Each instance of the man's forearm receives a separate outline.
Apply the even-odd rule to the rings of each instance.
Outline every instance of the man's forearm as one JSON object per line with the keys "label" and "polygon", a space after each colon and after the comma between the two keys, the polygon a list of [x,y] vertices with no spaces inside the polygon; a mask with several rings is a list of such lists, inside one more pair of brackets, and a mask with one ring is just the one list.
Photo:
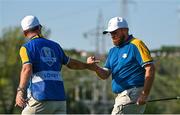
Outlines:
{"label": "man's forearm", "polygon": [[16,102],[15,107],[16,105],[23,108],[26,106],[26,100],[24,96],[25,96],[25,92],[27,84],[32,73],[32,65],[30,64],[23,64],[23,65],[20,76],[20,81],[17,91],[16,98]]}
{"label": "man's forearm", "polygon": [[29,79],[29,75],[27,74],[22,73],[20,77],[19,89],[20,88],[25,89],[27,85]]}
{"label": "man's forearm", "polygon": [[70,59],[69,63],[67,65],[68,68],[73,69],[80,69],[78,70],[85,69],[89,69],[89,65],[86,63],[84,63],[80,61],[74,59]]}
{"label": "man's forearm", "polygon": [[147,78],[146,77],[144,85],[144,89],[142,93],[146,96],[148,96],[150,92],[154,79],[154,76],[152,76]]}
{"label": "man's forearm", "polygon": [[154,65],[150,65],[149,67],[146,67],[145,81],[144,85],[144,89],[142,93],[146,96],[148,96],[150,92],[154,79],[155,75],[155,69]]}
{"label": "man's forearm", "polygon": [[110,74],[110,72],[109,71],[102,68],[96,65],[94,69],[94,70],[99,77],[104,80],[108,78]]}
{"label": "man's forearm", "polygon": [[141,93],[138,99],[137,98],[137,103],[138,105],[142,105],[146,103],[147,100],[152,86],[154,80],[154,76],[155,70],[153,63],[152,65],[148,64],[150,65],[146,65],[145,68],[146,72],[145,73],[145,78],[143,91]]}
{"label": "man's forearm", "polygon": [[23,67],[21,71],[20,77],[19,88],[21,88],[25,90],[26,87],[30,77],[32,73],[32,70],[31,65],[23,65]]}

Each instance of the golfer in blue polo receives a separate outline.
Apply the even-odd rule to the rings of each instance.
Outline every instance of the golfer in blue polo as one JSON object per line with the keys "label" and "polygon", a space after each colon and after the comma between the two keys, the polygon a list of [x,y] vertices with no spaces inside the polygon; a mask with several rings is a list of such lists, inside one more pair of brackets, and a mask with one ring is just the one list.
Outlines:
{"label": "golfer in blue polo", "polygon": [[[141,114],[144,112],[145,108],[145,104],[148,98],[153,82],[154,78],[155,68],[153,62],[153,60],[147,47],[142,41],[136,38],[132,35],[129,35],[129,28],[127,22],[124,18],[120,17],[114,17],[109,21],[108,26],[108,28],[102,33],[105,33],[103,34],[110,33],[114,47],[110,49],[106,62],[103,68],[99,67],[96,63],[96,59],[93,55],[87,59],[87,63],[92,64],[94,64],[94,70],[101,79],[107,79],[111,74],[112,78],[112,89],[113,93],[117,94],[117,98],[116,96],[115,101],[114,107],[112,111],[112,115],[119,114]],[[132,102],[133,102],[137,103],[133,105],[127,105],[127,104]]]}

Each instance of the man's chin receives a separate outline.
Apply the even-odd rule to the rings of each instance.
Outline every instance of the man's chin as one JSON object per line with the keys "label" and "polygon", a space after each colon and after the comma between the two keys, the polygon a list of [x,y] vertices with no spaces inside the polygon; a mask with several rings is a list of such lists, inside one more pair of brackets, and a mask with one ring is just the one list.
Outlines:
{"label": "man's chin", "polygon": [[114,43],[113,42],[114,46],[119,46],[119,43]]}
{"label": "man's chin", "polygon": [[120,46],[118,44],[114,44],[114,46]]}

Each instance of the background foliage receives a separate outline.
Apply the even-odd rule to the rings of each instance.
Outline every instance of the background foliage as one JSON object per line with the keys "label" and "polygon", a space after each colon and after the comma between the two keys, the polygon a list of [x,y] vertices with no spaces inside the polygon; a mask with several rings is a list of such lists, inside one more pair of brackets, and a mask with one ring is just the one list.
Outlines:
{"label": "background foliage", "polygon": [[[86,114],[90,113],[94,109],[97,111],[94,113],[110,113],[113,106],[113,100],[115,95],[111,91],[111,77],[106,81],[99,80],[94,72],[91,72],[87,70],[71,70],[64,66],[62,70],[67,98],[67,107],[68,113],[86,113]],[[19,49],[25,41],[20,29],[21,28],[16,27],[4,29],[0,38],[0,113],[20,113],[20,108],[14,108],[15,100],[16,89],[19,82],[19,75],[21,67],[21,63],[19,55]],[[179,91],[180,83],[180,59],[179,57],[180,47],[163,47],[160,49],[158,49],[151,52],[158,54],[154,57],[156,66],[156,76],[155,81],[153,87],[151,91],[150,99],[180,96],[180,89]],[[180,113],[180,101],[175,100],[173,101],[168,101],[148,103],[147,105],[146,112],[147,113]],[[92,95],[95,89],[99,89],[95,92],[99,94],[98,100],[101,100],[103,97],[103,87],[102,87],[104,83],[106,83],[105,92],[107,95],[106,99],[110,102],[109,106],[106,104],[99,101],[94,102],[93,106],[91,108],[84,100],[93,101],[93,97]],[[81,56],[81,53],[73,49],[71,50],[65,50],[66,54],[71,57],[86,62],[86,57]],[[80,99],[78,102],[75,98],[75,89],[77,86],[81,89],[85,88],[86,92],[82,96],[83,92],[79,94]],[[50,30],[44,28],[43,32],[47,37],[50,33]],[[93,52],[88,52],[87,56],[93,54]],[[104,57],[100,65],[102,66],[104,62]],[[97,84],[95,88],[93,87],[93,83]],[[102,111],[105,107],[107,111]],[[160,56],[158,53],[162,54]]]}

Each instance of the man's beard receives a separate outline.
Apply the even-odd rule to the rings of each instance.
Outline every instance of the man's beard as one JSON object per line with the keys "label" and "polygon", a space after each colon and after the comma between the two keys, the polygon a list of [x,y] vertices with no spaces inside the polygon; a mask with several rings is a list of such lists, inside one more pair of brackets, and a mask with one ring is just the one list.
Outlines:
{"label": "man's beard", "polygon": [[124,42],[125,44],[125,36],[121,36],[123,37],[119,37],[119,43],[113,45],[117,46],[122,45]]}

